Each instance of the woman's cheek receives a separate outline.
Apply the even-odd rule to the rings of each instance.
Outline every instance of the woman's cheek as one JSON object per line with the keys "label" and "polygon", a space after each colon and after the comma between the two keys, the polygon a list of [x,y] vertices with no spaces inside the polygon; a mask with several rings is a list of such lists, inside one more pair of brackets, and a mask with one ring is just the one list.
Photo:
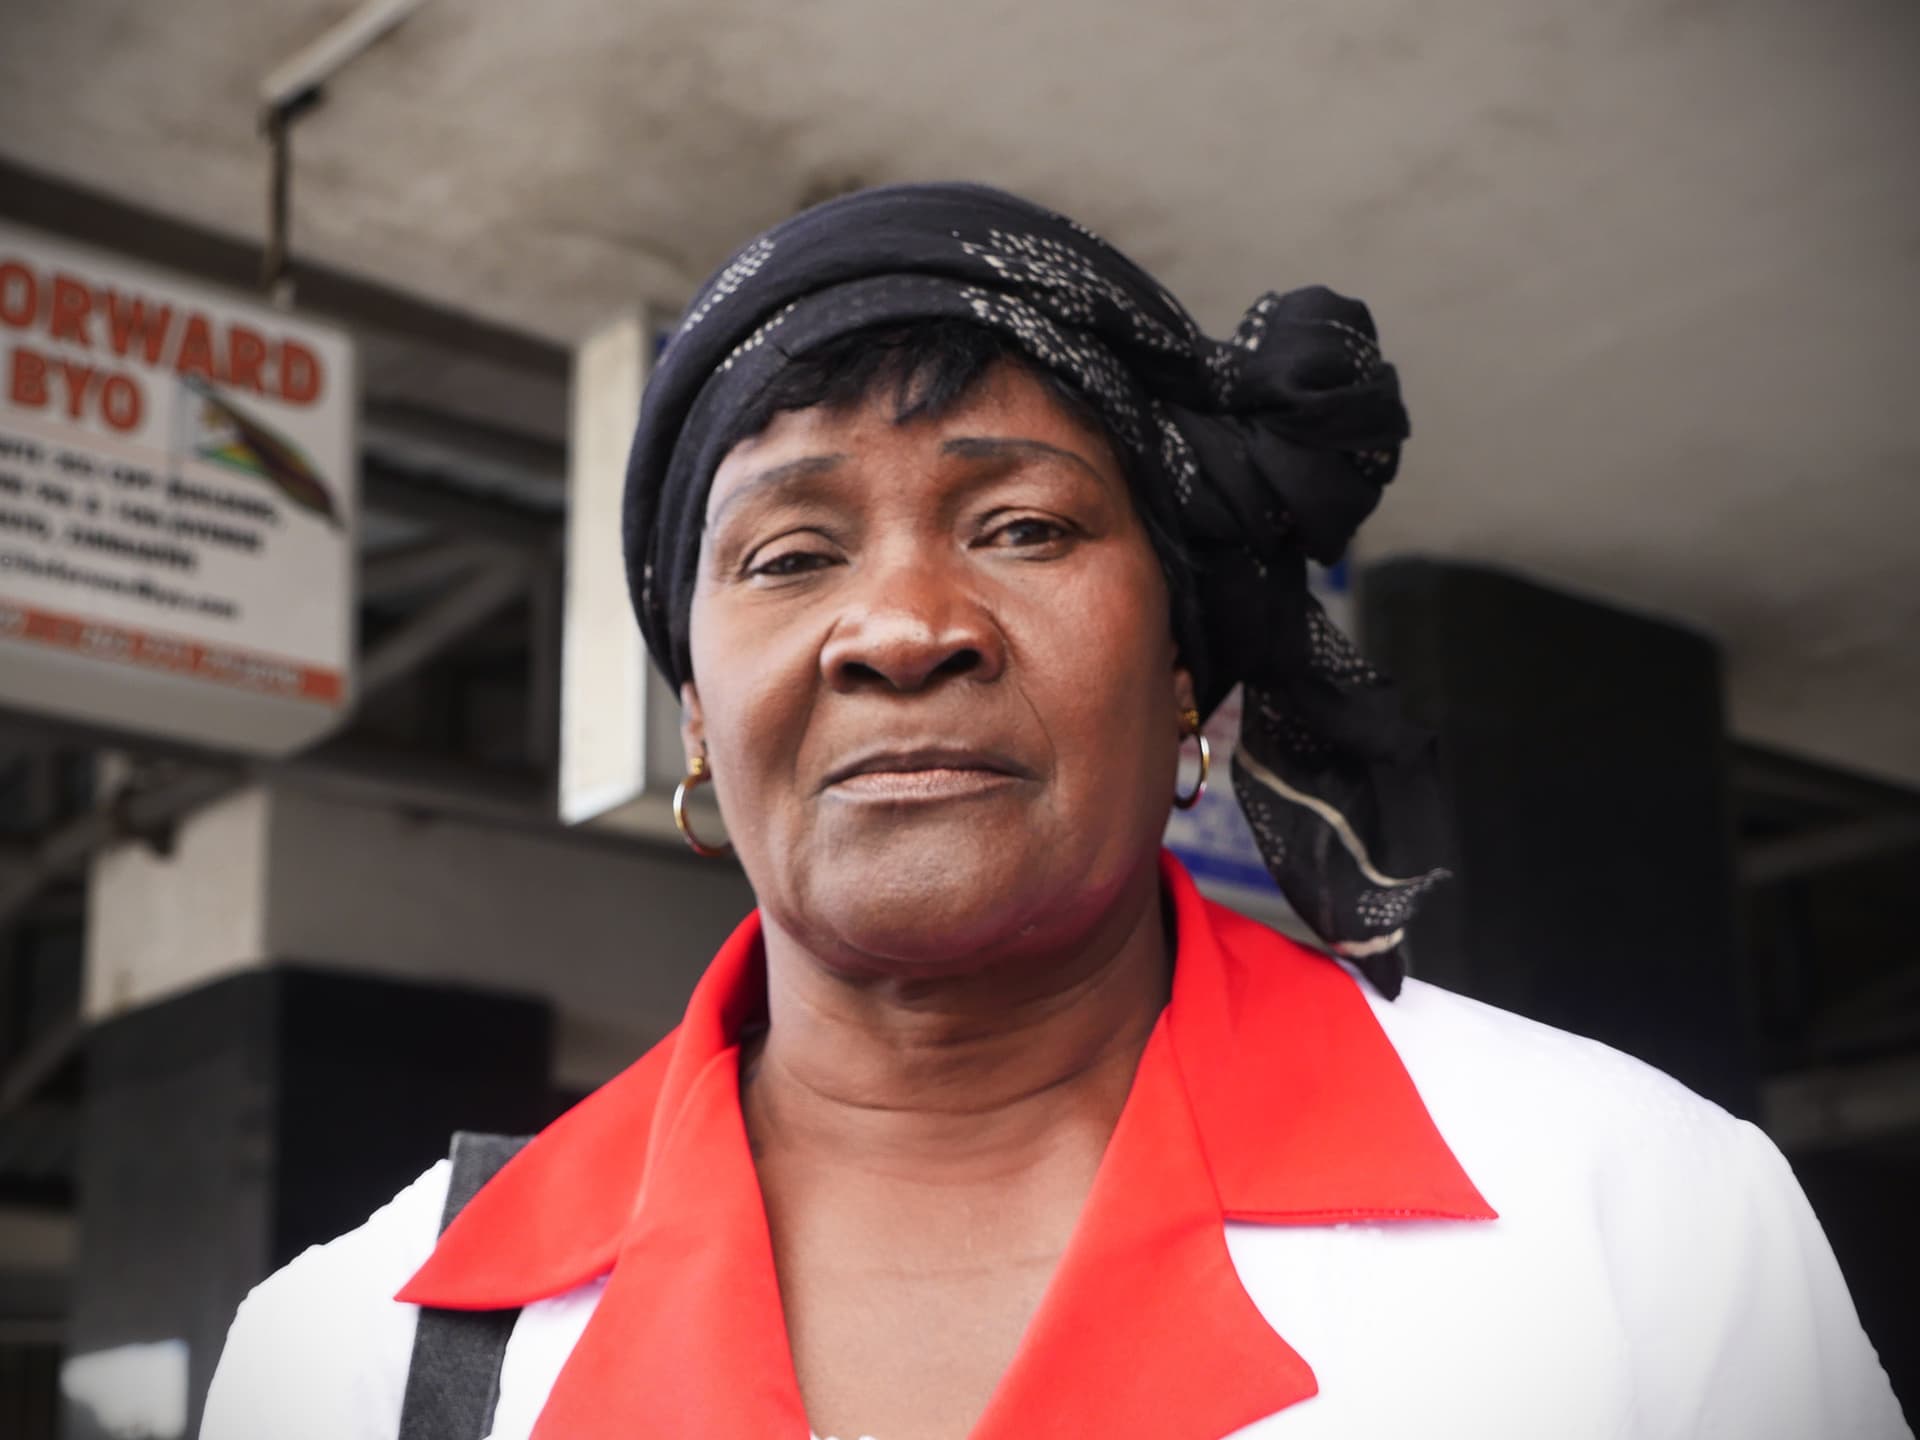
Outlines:
{"label": "woman's cheek", "polygon": [[794,785],[794,765],[804,743],[807,724],[815,709],[815,691],[818,678],[817,652],[784,631],[769,634],[764,628],[748,627],[738,636],[738,648],[728,657],[731,680],[722,715],[729,748],[738,752],[733,756],[735,772],[759,792],[747,803],[763,805]]}
{"label": "woman's cheek", "polygon": [[1049,667],[1059,674],[1071,673],[1083,694],[1105,696],[1105,703],[1139,704],[1143,683],[1161,668],[1162,657],[1172,653],[1163,582],[1155,562],[1151,574],[1142,577],[1136,564],[1110,564],[1077,578],[1079,583],[1057,589],[1040,607],[1035,630],[1049,650]]}

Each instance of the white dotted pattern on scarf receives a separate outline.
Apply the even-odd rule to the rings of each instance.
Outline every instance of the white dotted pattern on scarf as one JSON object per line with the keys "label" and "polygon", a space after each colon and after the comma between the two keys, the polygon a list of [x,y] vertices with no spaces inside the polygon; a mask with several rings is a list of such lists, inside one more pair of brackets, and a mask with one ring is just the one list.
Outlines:
{"label": "white dotted pattern on scarf", "polygon": [[723,270],[695,309],[689,313],[681,325],[679,333],[683,336],[698,326],[712,310],[729,298],[763,267],[776,248],[776,242],[768,236],[761,236],[744,248]]}

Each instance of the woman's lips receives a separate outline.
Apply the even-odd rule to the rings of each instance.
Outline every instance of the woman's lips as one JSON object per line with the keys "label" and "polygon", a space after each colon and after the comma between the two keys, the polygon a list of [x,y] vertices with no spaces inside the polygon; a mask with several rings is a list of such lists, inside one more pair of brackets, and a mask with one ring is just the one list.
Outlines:
{"label": "woman's lips", "polygon": [[870,770],[850,775],[833,783],[831,789],[847,798],[874,801],[897,802],[933,801],[964,798],[987,794],[1018,783],[1019,777],[1002,770],[948,766],[933,766],[928,768]]}
{"label": "woman's lips", "polygon": [[849,760],[829,775],[825,789],[846,799],[896,803],[937,801],[986,795],[1032,778],[1032,772],[1009,756],[990,749],[937,744],[905,744],[872,749]]}

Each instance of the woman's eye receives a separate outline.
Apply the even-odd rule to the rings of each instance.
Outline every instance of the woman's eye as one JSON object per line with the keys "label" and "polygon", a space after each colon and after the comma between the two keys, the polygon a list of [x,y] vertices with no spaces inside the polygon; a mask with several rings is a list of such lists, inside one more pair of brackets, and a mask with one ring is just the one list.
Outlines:
{"label": "woman's eye", "polygon": [[820,552],[798,550],[784,552],[753,561],[748,571],[751,576],[769,578],[788,578],[823,568],[833,562],[830,557]]}
{"label": "woman's eye", "polygon": [[1023,517],[1003,524],[989,533],[985,540],[992,546],[1010,548],[1028,548],[1049,546],[1067,537],[1066,527],[1057,522],[1035,517]]}

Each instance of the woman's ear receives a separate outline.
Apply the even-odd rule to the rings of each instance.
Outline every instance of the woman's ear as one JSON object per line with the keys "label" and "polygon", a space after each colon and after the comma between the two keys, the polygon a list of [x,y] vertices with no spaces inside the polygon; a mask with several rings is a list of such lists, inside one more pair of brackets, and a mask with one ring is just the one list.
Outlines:
{"label": "woman's ear", "polygon": [[680,688],[680,701],[682,709],[681,732],[687,768],[691,771],[694,759],[706,754],[704,715],[695,682],[688,680]]}
{"label": "woman's ear", "polygon": [[1175,707],[1177,715],[1190,710],[1197,710],[1196,688],[1191,671],[1182,665],[1176,663],[1173,672]]}

